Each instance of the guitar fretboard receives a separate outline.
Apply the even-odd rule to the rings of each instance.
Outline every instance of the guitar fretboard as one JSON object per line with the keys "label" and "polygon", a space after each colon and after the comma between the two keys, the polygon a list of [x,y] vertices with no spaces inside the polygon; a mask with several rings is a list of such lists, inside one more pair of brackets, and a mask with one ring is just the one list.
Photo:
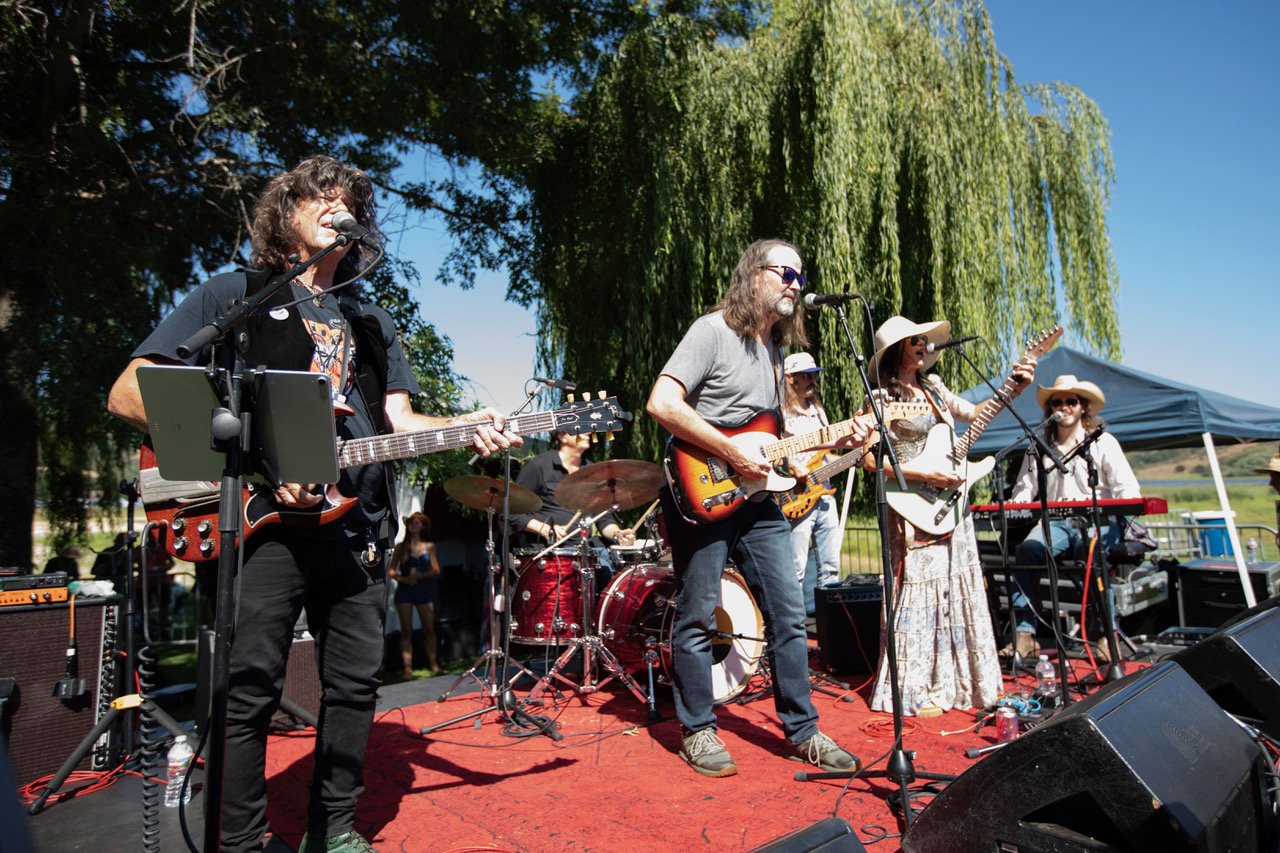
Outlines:
{"label": "guitar fretboard", "polygon": [[[411,457],[466,446],[472,443],[477,429],[489,422],[472,422],[388,435],[349,440],[343,443],[338,455],[340,469]],[[506,429],[522,436],[548,431],[556,427],[556,412],[542,412],[506,418]]]}

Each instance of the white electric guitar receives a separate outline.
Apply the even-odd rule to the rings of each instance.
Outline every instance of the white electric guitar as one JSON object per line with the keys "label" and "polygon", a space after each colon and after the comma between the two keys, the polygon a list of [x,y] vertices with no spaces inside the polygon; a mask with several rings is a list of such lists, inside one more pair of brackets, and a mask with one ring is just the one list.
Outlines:
{"label": "white electric guitar", "polygon": [[[908,482],[908,490],[902,491],[893,477],[886,484],[886,499],[890,507],[916,528],[935,535],[947,533],[956,527],[967,510],[969,486],[991,472],[994,466],[994,456],[971,464],[966,458],[972,446],[991,421],[1005,406],[1005,400],[1010,399],[1014,384],[1012,377],[1007,377],[992,404],[984,407],[978,417],[960,439],[952,442],[952,428],[943,422],[932,427],[919,454],[915,458],[923,460],[922,467],[949,468],[963,478],[956,488],[944,488],[917,481]],[[1029,342],[1024,352],[1024,357],[1039,357],[1049,350],[1063,332],[1061,326],[1054,326]]]}

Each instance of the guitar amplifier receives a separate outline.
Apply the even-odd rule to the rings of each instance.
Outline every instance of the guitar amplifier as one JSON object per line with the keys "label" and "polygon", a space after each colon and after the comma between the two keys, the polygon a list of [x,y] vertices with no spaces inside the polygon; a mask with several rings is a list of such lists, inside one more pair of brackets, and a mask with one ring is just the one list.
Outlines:
{"label": "guitar amplifier", "polygon": [[815,590],[815,626],[818,644],[818,659],[821,667],[831,673],[869,673],[874,671],[879,658],[881,613],[883,606],[883,584],[879,575],[850,575],[838,586],[821,587]]}
{"label": "guitar amplifier", "polygon": [[[1216,628],[1233,616],[1245,610],[1247,606],[1237,566],[1233,558],[1203,558],[1190,560],[1178,565],[1179,583],[1178,596],[1180,625]],[[1256,602],[1260,602],[1280,593],[1280,562],[1246,563]]]}

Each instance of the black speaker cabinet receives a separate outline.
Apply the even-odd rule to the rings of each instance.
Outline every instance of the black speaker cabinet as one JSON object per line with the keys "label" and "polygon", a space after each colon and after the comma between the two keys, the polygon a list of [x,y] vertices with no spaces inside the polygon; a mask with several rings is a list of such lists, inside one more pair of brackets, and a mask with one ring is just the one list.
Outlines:
{"label": "black speaker cabinet", "polygon": [[1274,832],[1266,815],[1265,759],[1259,746],[1175,663],[1165,662],[1115,682],[993,753],[955,780],[927,806],[902,839],[905,853],[1004,851],[1149,851],[1269,851]]}
{"label": "black speaker cabinet", "polygon": [[1280,738],[1280,611],[1273,606],[1256,613],[1251,617],[1222,629],[1172,657],[1224,710],[1244,720],[1274,738]]}
{"label": "black speaker cabinet", "polygon": [[[315,641],[309,634],[293,639],[290,649],[282,695],[313,716],[318,716],[321,702],[321,689],[315,655]],[[198,672],[197,676],[196,727],[203,732],[211,704],[210,683],[212,668],[213,647],[215,636],[213,631],[201,631],[197,662]],[[277,718],[284,716],[278,713]]]}
{"label": "black speaker cabinet", "polygon": [[[1181,626],[1215,628],[1244,611],[1247,606],[1237,565],[1232,558],[1204,558],[1190,560],[1178,566],[1179,585],[1179,617]],[[1245,564],[1256,602],[1280,594],[1280,562],[1260,562]]]}
{"label": "black speaker cabinet", "polygon": [[879,657],[880,635],[880,623],[884,586],[877,575],[853,575],[856,580],[833,587],[821,587],[815,590],[815,627],[818,645],[818,659],[821,667],[831,673],[868,673],[874,671]]}
{"label": "black speaker cabinet", "polygon": [[761,847],[755,849],[752,853],[865,853],[865,849],[849,824],[841,818],[831,817],[781,837]]}
{"label": "black speaker cabinet", "polygon": [[[103,598],[74,598],[77,678],[84,680],[84,694],[60,699],[57,687],[67,674],[72,611],[70,602],[0,607],[0,676],[16,679],[11,696],[0,707],[4,732],[7,736],[13,772],[20,786],[55,773],[107,711],[118,690],[124,667],[115,650],[121,633],[122,596]],[[118,761],[119,731],[108,730],[92,747],[76,770],[110,770]]]}

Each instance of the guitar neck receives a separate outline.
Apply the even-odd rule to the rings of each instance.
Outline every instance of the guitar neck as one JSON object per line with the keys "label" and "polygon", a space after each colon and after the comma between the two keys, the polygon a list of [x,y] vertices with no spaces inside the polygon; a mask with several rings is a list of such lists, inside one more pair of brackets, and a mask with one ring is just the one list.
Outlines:
{"label": "guitar neck", "polygon": [[1015,383],[1011,375],[1002,384],[997,394],[988,400],[982,407],[978,415],[963,435],[956,441],[953,452],[954,459],[962,459],[968,456],[969,450],[992,420],[1007,406],[1005,400],[1011,398]]}
{"label": "guitar neck", "polygon": [[[478,429],[489,422],[471,422],[381,436],[347,440],[342,444],[338,455],[339,467],[342,469],[412,457],[471,445]],[[543,412],[510,417],[505,420],[505,429],[522,436],[531,435],[552,430],[557,426],[556,412]]]}
{"label": "guitar neck", "polygon": [[781,439],[765,447],[765,454],[768,459],[777,462],[787,457],[811,448],[832,443],[852,433],[852,428],[856,418],[851,418],[844,421],[834,423],[815,431]]}
{"label": "guitar neck", "polygon": [[809,476],[810,482],[822,482],[857,464],[867,455],[867,450],[859,452],[849,452],[832,461],[810,472]]}

